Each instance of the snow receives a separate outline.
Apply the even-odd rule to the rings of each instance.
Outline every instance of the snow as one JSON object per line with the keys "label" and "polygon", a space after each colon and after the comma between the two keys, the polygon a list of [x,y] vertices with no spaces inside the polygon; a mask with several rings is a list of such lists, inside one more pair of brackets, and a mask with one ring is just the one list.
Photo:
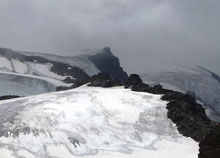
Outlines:
{"label": "snow", "polygon": [[33,75],[33,74],[45,77],[52,78],[58,80],[64,80],[64,79],[69,76],[62,76],[55,73],[51,71],[50,72],[52,65],[51,63],[42,64],[40,63],[35,63],[38,61],[36,60],[33,62],[23,62],[17,59],[12,59],[10,60],[5,57],[0,56],[0,69],[3,71],[9,72],[13,72],[21,74],[28,74]]}
{"label": "snow", "polygon": [[11,66],[11,61],[4,57],[0,56],[0,63],[1,63],[0,67],[3,71],[5,69],[9,71],[13,71],[12,64]]}
{"label": "snow", "polygon": [[18,60],[12,59],[12,63],[15,70],[15,72],[20,73],[24,73],[22,74],[27,73],[28,73],[28,68],[26,64],[27,63],[22,62]]}
{"label": "snow", "polygon": [[26,74],[20,74],[12,72],[6,72],[0,71],[0,85],[1,89],[0,92],[0,96],[9,95],[27,96],[45,93],[52,92],[56,91],[56,87],[59,86],[65,86],[67,87],[72,85],[63,82],[59,80],[54,79],[45,77],[37,76]]}
{"label": "snow", "polygon": [[72,85],[73,84],[65,83],[62,81],[55,79],[41,76],[37,76],[29,74],[20,74],[12,72],[8,72],[0,71],[0,74],[5,74],[19,76],[27,77],[35,79],[43,80],[48,82],[56,86],[64,86],[68,87]]}
{"label": "snow", "polygon": [[[139,93],[128,90],[121,87],[109,88],[98,88],[83,86],[79,88],[67,91],[45,94],[1,102],[0,105],[0,117],[5,118],[0,123],[1,131],[11,131],[9,137],[4,136],[0,137],[0,151],[5,151],[4,155],[0,152],[1,156],[9,155],[22,155],[38,157],[77,158],[77,157],[94,158],[142,158],[146,157],[151,158],[160,158],[164,157],[171,158],[177,157],[182,158],[196,158],[198,153],[198,143],[190,138],[183,137],[177,130],[174,124],[167,117],[166,102],[161,100],[159,95],[155,95],[147,93]],[[17,137],[14,132],[14,130],[21,131]],[[30,129],[29,132],[23,133],[24,129]],[[8,109],[3,112],[1,109]]]}
{"label": "snow", "polygon": [[22,157],[27,158],[34,158],[35,156],[26,150],[21,149],[21,150],[18,151],[17,154]]}
{"label": "snow", "polygon": [[61,76],[55,73],[50,71],[50,70],[52,66],[53,65],[49,63],[47,64],[43,64],[28,62],[29,69],[29,73],[33,74],[34,73],[38,74],[38,75],[52,78],[60,80],[64,80],[67,76]]}
{"label": "snow", "polygon": [[4,155],[4,158],[14,158],[13,154],[12,156],[13,152],[5,148],[2,148],[0,149],[0,153],[3,157]]}
{"label": "snow", "polygon": [[94,64],[89,60],[89,57],[92,53],[93,55],[97,54],[99,52],[97,52],[94,54],[91,51],[89,54],[85,54],[83,56],[82,53],[83,52],[77,53],[77,52],[73,54],[81,54],[81,55],[72,56],[62,56],[47,54],[40,53],[26,52],[19,52],[21,53],[28,56],[40,56],[45,58],[49,60],[65,63],[70,65],[71,66],[76,67],[74,66],[78,67],[88,74],[90,76],[92,76],[99,73],[101,71],[97,68],[96,68]]}

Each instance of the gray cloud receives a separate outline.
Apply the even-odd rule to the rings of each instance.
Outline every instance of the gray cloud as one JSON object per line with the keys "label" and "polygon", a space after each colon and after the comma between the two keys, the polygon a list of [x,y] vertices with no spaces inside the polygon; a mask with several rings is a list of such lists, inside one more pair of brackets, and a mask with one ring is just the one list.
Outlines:
{"label": "gray cloud", "polygon": [[101,48],[106,46],[110,46],[115,54],[119,56],[125,69],[130,72],[146,72],[163,68],[170,68],[177,64],[190,65],[201,65],[215,71],[220,74],[220,65],[219,61],[220,57],[220,21],[218,15],[220,15],[220,0],[119,0],[30,0],[0,0],[0,18],[1,22],[0,29],[0,46],[15,49],[51,53],[63,55],[70,55],[82,49],[90,48],[91,49]]}

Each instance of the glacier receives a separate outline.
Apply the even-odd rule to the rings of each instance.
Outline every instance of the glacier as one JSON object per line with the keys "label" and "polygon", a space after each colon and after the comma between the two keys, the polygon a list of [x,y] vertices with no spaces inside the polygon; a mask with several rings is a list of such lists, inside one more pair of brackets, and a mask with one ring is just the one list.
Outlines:
{"label": "glacier", "polygon": [[0,151],[1,157],[8,158],[22,157],[27,158],[40,158],[45,157],[68,158],[108,158],[112,157],[117,158],[166,158],[196,158],[199,151],[198,141],[196,143],[193,139],[182,136],[177,130],[176,126],[167,117],[166,101],[161,101],[161,95],[156,95],[148,93],[134,92],[128,89],[121,87],[108,88],[90,87],[85,85],[78,88],[66,91],[50,93],[2,101],[0,103]]}
{"label": "glacier", "polygon": [[45,93],[52,92],[56,91],[56,87],[59,86],[67,86],[67,87],[71,86],[71,84],[65,83],[59,80],[58,80],[51,78],[44,77],[31,75],[27,74],[20,74],[12,72],[8,72],[0,71],[0,85],[1,89],[0,92],[0,96],[9,95],[27,96]]}
{"label": "glacier", "polygon": [[145,83],[152,85],[159,84],[161,84],[164,88],[173,90],[178,91],[183,93],[187,93],[195,97],[199,102],[204,104],[204,108],[206,109],[207,114],[209,117],[211,119],[218,122],[220,121],[220,80],[218,79],[218,75],[202,67],[196,66],[198,67],[181,67],[179,66],[172,70],[163,71],[151,73],[142,74],[141,77]]}

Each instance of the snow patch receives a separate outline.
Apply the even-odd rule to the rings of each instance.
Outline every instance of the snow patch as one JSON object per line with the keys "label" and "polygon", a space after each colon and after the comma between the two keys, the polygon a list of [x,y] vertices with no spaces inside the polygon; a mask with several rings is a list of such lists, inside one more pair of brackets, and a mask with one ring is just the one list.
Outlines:
{"label": "snow patch", "polygon": [[12,65],[10,60],[4,57],[0,56],[0,64],[1,62],[0,66],[1,70],[4,70],[13,71]]}

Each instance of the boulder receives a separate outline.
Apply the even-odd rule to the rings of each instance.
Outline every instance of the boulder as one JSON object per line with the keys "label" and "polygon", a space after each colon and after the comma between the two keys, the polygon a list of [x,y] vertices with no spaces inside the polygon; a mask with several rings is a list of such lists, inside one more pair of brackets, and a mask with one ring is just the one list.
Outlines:
{"label": "boulder", "polygon": [[200,151],[199,158],[216,158],[220,157],[220,124],[219,124],[217,125],[216,125],[214,129],[208,134],[206,138],[201,141],[199,145],[200,146],[200,150],[198,151]]}
{"label": "boulder", "polygon": [[88,86],[97,87],[111,87],[120,86],[122,85],[120,81],[115,80],[111,79],[109,75],[103,73],[99,73],[99,74],[92,76],[89,80],[90,84],[88,84]]}
{"label": "boulder", "polygon": [[5,100],[10,99],[19,98],[21,96],[13,95],[7,95],[3,96],[0,96],[0,100]]}
{"label": "boulder", "polygon": [[131,74],[129,78],[128,78],[126,82],[125,80],[124,87],[127,88],[133,88],[131,87],[135,85],[142,84],[143,83],[139,75],[135,74]]}

